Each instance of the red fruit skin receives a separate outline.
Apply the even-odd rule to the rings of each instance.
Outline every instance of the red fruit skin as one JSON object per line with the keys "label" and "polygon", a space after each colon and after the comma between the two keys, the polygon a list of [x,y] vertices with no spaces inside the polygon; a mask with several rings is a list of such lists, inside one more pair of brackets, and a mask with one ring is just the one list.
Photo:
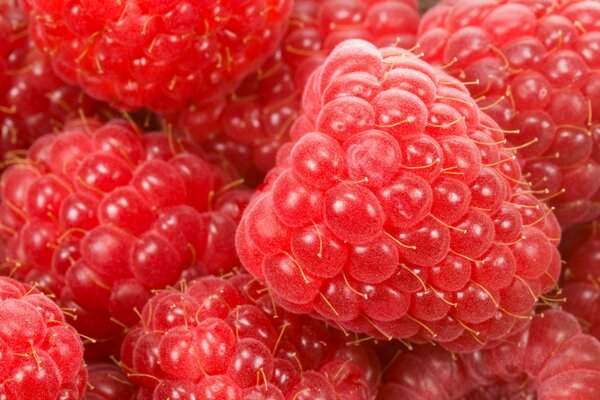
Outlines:
{"label": "red fruit skin", "polygon": [[[278,166],[271,171],[245,211],[236,234],[236,248],[243,266],[270,289],[275,301],[291,312],[312,314],[348,331],[363,333],[379,338],[400,338],[417,342],[434,341],[455,352],[469,352],[510,336],[519,326],[519,321],[531,315],[537,297],[553,288],[559,276],[560,260],[557,247],[561,231],[552,210],[535,198],[524,184],[514,153],[503,146],[504,136],[496,124],[482,113],[461,83],[417,58],[412,53],[393,47],[379,49],[364,41],[352,40],[341,43],[311,76],[302,100],[304,113],[290,149],[280,157]],[[337,99],[327,94],[342,88],[363,87],[374,82],[369,91],[343,91]]]}
{"label": "red fruit skin", "polygon": [[465,82],[472,82],[467,86],[473,97],[481,99],[479,105],[504,129],[513,133],[506,135],[511,146],[516,148],[521,167],[539,198],[556,208],[556,214],[563,227],[591,221],[600,215],[600,208],[597,201],[600,194],[600,167],[598,156],[600,112],[600,87],[597,70],[600,60],[600,54],[597,50],[600,40],[600,26],[589,16],[598,14],[598,5],[595,1],[573,0],[556,5],[549,1],[526,3],[511,0],[495,4],[470,0],[460,2],[450,0],[441,2],[426,13],[420,23],[418,37],[426,60],[437,65],[446,65],[445,71]]}
{"label": "red fruit skin", "polygon": [[83,358],[83,345],[75,329],[68,325],[60,308],[51,300],[35,288],[21,283],[11,278],[0,277],[0,382],[0,392],[6,399],[37,399],[46,400],[71,399],[84,399],[87,381],[87,374]]}
{"label": "red fruit skin", "polygon": [[53,71],[49,57],[35,48],[30,38],[27,34],[29,22],[25,13],[16,0],[4,1],[0,6],[0,70],[0,159],[4,161],[9,159],[13,160],[23,155],[23,151],[37,138],[47,133],[60,129],[65,122],[78,116],[100,117],[100,114],[110,112],[109,107],[88,97],[77,87],[63,83]]}
{"label": "red fruit skin", "polygon": [[182,0],[163,2],[146,2],[128,1],[116,3],[108,1],[95,2],[75,1],[57,3],[35,0],[26,0],[26,5],[32,22],[31,34],[38,47],[51,56],[53,66],[58,75],[67,82],[80,85],[90,97],[109,102],[118,108],[132,110],[146,107],[158,112],[170,112],[183,108],[191,99],[200,102],[220,97],[235,88],[244,77],[256,69],[275,49],[284,31],[291,6],[291,1],[258,0],[239,2],[232,1],[199,3]]}
{"label": "red fruit skin", "polygon": [[121,365],[131,380],[141,387],[137,398],[162,398],[169,393],[173,399],[176,393],[183,398],[213,398],[239,400],[315,398],[369,400],[374,399],[380,383],[381,370],[379,363],[370,348],[363,344],[346,344],[343,336],[323,323],[308,317],[294,315],[274,305],[262,286],[248,274],[239,274],[229,278],[205,277],[180,284],[180,290],[172,289],[156,294],[142,310],[143,321],[128,332],[121,349]]}
{"label": "red fruit skin", "polygon": [[470,354],[454,355],[438,347],[420,345],[415,351],[402,354],[389,366],[377,399],[386,400],[401,398],[409,400],[430,398],[443,399],[467,398],[490,399],[530,396],[539,399],[554,399],[558,398],[589,400],[597,398],[600,393],[600,343],[596,338],[583,333],[575,317],[567,312],[551,309],[534,318],[522,332],[512,337],[511,342]]}
{"label": "red fruit skin", "polygon": [[292,8],[289,25],[278,48],[259,69],[245,79],[232,95],[208,105],[193,105],[181,112],[167,117],[167,121],[180,130],[199,140],[211,138],[207,146],[214,145],[216,141],[224,152],[238,150],[239,168],[244,170],[252,167],[264,176],[275,164],[278,151],[284,143],[289,142],[291,129],[300,112],[300,99],[309,75],[322,61],[338,43],[346,39],[357,38],[368,40],[379,46],[392,45],[408,48],[414,47],[419,15],[416,2],[412,0],[296,0]]}
{"label": "red fruit skin", "polygon": [[71,322],[82,333],[98,340],[89,353],[90,359],[107,358],[125,328],[139,321],[138,312],[150,297],[153,290],[161,289],[183,278],[189,279],[209,273],[228,273],[239,264],[234,249],[236,220],[248,201],[249,191],[237,186],[235,196],[227,193],[236,185],[225,182],[224,172],[207,162],[202,152],[182,139],[156,132],[143,135],[137,127],[120,120],[112,120],[105,124],[86,119],[69,123],[61,134],[44,136],[34,143],[23,162],[4,170],[0,184],[0,220],[7,259],[0,272],[27,282],[37,282],[47,293],[53,293],[62,306],[75,310],[76,318]]}

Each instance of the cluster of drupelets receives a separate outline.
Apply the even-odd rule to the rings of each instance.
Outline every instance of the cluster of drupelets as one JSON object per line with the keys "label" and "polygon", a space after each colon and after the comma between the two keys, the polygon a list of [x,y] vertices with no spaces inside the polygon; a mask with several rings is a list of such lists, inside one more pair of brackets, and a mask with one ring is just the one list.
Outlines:
{"label": "cluster of drupelets", "polygon": [[600,0],[444,0],[420,17],[415,0],[55,0],[0,0],[0,275],[0,400],[413,400],[521,398],[595,400],[600,398],[600,102]]}

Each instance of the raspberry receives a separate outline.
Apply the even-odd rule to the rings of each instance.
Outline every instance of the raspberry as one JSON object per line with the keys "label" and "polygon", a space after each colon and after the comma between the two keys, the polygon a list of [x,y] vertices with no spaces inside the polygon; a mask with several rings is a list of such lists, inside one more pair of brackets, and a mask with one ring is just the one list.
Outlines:
{"label": "raspberry", "polygon": [[26,35],[28,22],[23,11],[12,0],[0,4],[0,76],[0,160],[17,156],[39,136],[60,129],[66,121],[80,115],[93,116],[102,112],[109,112],[108,108],[84,95],[80,89],[63,83],[52,70],[49,58],[34,47],[31,41]]}
{"label": "raspberry", "polygon": [[556,4],[550,0],[535,2],[508,1],[495,3],[468,0],[464,1],[445,1],[430,10],[421,21],[418,39],[428,61],[441,65],[452,75],[469,83],[468,88],[481,107],[504,129],[508,131],[507,139],[516,150],[525,175],[540,198],[556,208],[556,214],[562,226],[591,221],[600,215],[600,76],[597,70],[600,65],[600,26],[594,16],[600,15],[600,5],[595,1],[571,0]]}
{"label": "raspberry", "polygon": [[593,400],[600,396],[600,342],[592,336],[582,333],[579,325],[573,315],[557,310],[548,310],[543,316],[536,317],[525,330],[498,347],[469,354],[454,355],[434,346],[421,346],[414,351],[401,354],[389,367],[377,400],[414,399],[455,399],[459,398],[480,399],[519,398]]}
{"label": "raspberry", "polygon": [[591,232],[586,238],[581,229],[576,231],[582,239],[567,258],[567,268],[564,275],[564,282],[561,289],[566,299],[564,309],[576,316],[582,324],[584,331],[600,339],[600,314],[599,310],[600,300],[600,289],[599,285],[600,271],[600,236],[597,231],[596,221]]}
{"label": "raspberry", "polygon": [[247,75],[257,68],[275,49],[284,29],[291,5],[291,1],[257,0],[208,2],[200,3],[186,0],[156,1],[85,1],[51,2],[36,0],[26,0],[32,22],[31,34],[39,48],[52,56],[53,67],[60,77],[71,84],[79,84],[91,97],[110,102],[119,108],[131,110],[146,107],[158,112],[172,111],[182,107],[190,100],[204,101],[227,93]]}
{"label": "raspberry", "polygon": [[[345,329],[381,338],[404,338],[416,341],[433,340],[454,351],[469,351],[509,335],[522,319],[528,317],[538,296],[553,287],[560,271],[560,257],[556,247],[561,234],[558,224],[548,207],[540,203],[521,182],[520,170],[511,152],[502,147],[503,136],[498,126],[478,109],[461,83],[397,47],[378,50],[365,41],[353,40],[341,43],[311,77],[303,98],[305,112],[296,123],[296,141],[280,159],[280,165],[269,174],[263,188],[256,193],[237,228],[237,250],[243,265],[269,288],[277,302],[292,312],[309,313]],[[370,90],[348,90],[366,87]]]}
{"label": "raspberry", "polygon": [[46,400],[71,399],[83,399],[87,378],[86,370],[83,361],[83,345],[75,330],[66,323],[62,312],[50,299],[33,288],[6,277],[0,277],[0,398],[19,400],[33,399]]}
{"label": "raspberry", "polygon": [[7,243],[3,272],[27,282],[36,282],[59,297],[62,305],[75,310],[78,318],[72,323],[83,333],[98,339],[110,338],[122,330],[120,325],[129,326],[138,321],[136,313],[155,290],[176,282],[182,277],[191,278],[204,273],[226,273],[239,264],[234,249],[236,223],[249,195],[240,189],[228,197],[220,197],[232,184],[225,184],[222,172],[208,163],[182,140],[156,132],[142,135],[136,127],[117,119],[103,125],[91,120],[79,120],[68,125],[60,135],[47,135],[37,140],[29,150],[26,157],[3,173],[1,186],[0,220],[3,238]]}
{"label": "raspberry", "polygon": [[129,382],[126,376],[122,373],[120,368],[113,364],[96,363],[87,366],[89,388],[86,394],[85,400],[135,400],[135,386]]}
{"label": "raspberry", "polygon": [[292,11],[290,25],[278,50],[253,74],[246,78],[240,87],[224,102],[218,102],[208,107],[194,105],[169,119],[181,130],[187,132],[197,139],[204,139],[217,132],[221,143],[231,142],[230,146],[244,146],[252,155],[251,165],[264,174],[274,166],[277,152],[282,145],[289,141],[289,130],[292,123],[297,117],[300,106],[300,97],[308,75],[339,42],[347,38],[363,38],[379,45],[394,44],[409,48],[414,45],[418,21],[417,6],[415,0],[296,0]]}
{"label": "raspberry", "polygon": [[248,273],[229,278],[205,277],[190,282],[182,281],[180,290],[162,291],[149,300],[143,310],[141,323],[129,331],[122,345],[121,364],[130,379],[141,386],[138,399],[181,398],[248,400],[269,399],[345,399],[349,400],[372,399],[377,391],[380,374],[379,364],[371,351],[363,345],[349,346],[344,343],[338,332],[311,318],[293,315],[275,307],[267,292]]}

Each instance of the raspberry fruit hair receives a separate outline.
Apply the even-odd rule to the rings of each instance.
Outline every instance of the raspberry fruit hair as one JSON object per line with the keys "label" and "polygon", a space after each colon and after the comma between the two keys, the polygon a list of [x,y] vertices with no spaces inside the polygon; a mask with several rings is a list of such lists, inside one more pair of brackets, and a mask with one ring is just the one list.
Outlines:
{"label": "raspberry fruit hair", "polygon": [[141,324],[129,331],[122,345],[121,364],[128,377],[141,386],[138,399],[192,398],[205,399],[252,400],[258,399],[291,400],[327,399],[368,400],[373,398],[378,386],[380,374],[379,364],[371,351],[361,344],[348,346],[337,330],[328,328],[324,323],[304,316],[297,316],[275,307],[267,292],[248,273],[225,279],[210,276],[181,284],[181,290],[166,290],[155,295],[144,307]]}
{"label": "raspberry fruit hair", "polygon": [[504,137],[500,128],[479,110],[462,83],[421,61],[412,53],[396,48],[377,48],[364,41],[352,40],[341,43],[311,76],[303,97],[304,113],[291,129],[296,142],[281,150],[279,164],[267,177],[263,188],[255,194],[238,228],[236,249],[244,266],[268,287],[277,302],[292,312],[311,314],[345,330],[365,333],[373,336],[437,342],[454,351],[469,351],[509,335],[528,319],[539,296],[553,287],[560,271],[560,257],[556,248],[561,232],[551,210],[534,198],[524,182],[513,152],[503,146]]}
{"label": "raspberry fruit hair", "polygon": [[463,1],[445,1],[428,11],[420,23],[418,40],[428,61],[445,66],[446,71],[466,82],[474,98],[478,99],[479,104],[507,133],[507,139],[515,147],[526,178],[541,199],[546,200],[556,208],[556,215],[563,226],[590,221],[600,216],[600,64],[600,2],[581,0],[524,2],[516,0],[505,0],[497,2],[467,0]]}
{"label": "raspberry fruit hair", "polygon": [[0,398],[14,400],[38,400],[83,399],[87,379],[87,375],[83,360],[83,345],[76,331],[66,323],[62,312],[56,304],[46,296],[35,289],[7,277],[0,277]]}
{"label": "raspberry fruit hair", "polygon": [[183,0],[155,1],[116,1],[110,0],[88,1],[55,1],[25,0],[32,23],[31,34],[38,46],[51,56],[54,68],[58,75],[67,82],[80,85],[90,96],[129,110],[148,107],[158,112],[172,111],[182,107],[190,100],[205,101],[208,97],[223,95],[233,88],[248,74],[255,70],[276,48],[285,28],[292,1],[260,0],[199,2]]}
{"label": "raspberry fruit hair", "polygon": [[469,354],[455,355],[433,346],[420,346],[416,351],[403,353],[390,365],[377,400],[420,400],[433,399],[448,400],[462,398],[488,400],[503,398],[535,398],[539,400],[561,399],[594,400],[600,397],[600,342],[595,338],[582,332],[577,320],[570,314],[557,310],[550,310],[534,318],[529,326],[524,331],[498,347]]}

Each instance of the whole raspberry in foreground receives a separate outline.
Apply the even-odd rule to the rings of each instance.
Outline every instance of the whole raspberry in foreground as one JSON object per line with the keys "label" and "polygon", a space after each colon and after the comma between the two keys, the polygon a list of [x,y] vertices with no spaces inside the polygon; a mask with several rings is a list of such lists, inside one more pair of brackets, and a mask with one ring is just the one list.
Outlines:
{"label": "whole raspberry in foreground", "polygon": [[72,84],[78,84],[91,96],[128,110],[148,107],[157,112],[172,111],[182,107],[190,100],[204,101],[224,94],[231,90],[248,74],[255,70],[275,49],[284,31],[291,4],[290,0],[253,0],[235,1],[229,0],[201,2],[182,0],[155,1],[151,0],[138,0],[115,1],[111,0],[89,1],[80,0],[51,2],[36,0],[26,0],[32,22],[31,34],[38,46],[52,57],[54,69],[61,78]]}
{"label": "whole raspberry in foreground", "polygon": [[373,353],[361,344],[347,345],[340,334],[323,323],[304,316],[297,316],[275,307],[267,292],[248,273],[227,279],[206,277],[189,282],[182,281],[180,290],[168,290],[157,293],[144,307],[141,324],[129,331],[122,345],[121,363],[130,380],[141,386],[137,400],[179,398],[196,399],[251,400],[267,399],[278,400],[308,400],[312,399],[335,400],[369,400],[374,397],[378,387],[380,375],[379,365]]}
{"label": "whole raspberry in foreground", "polygon": [[75,330],[66,323],[62,312],[56,304],[35,289],[9,278],[0,277],[0,398],[10,400],[42,400],[83,399],[87,378],[86,370],[83,361],[83,345]]}
{"label": "whole raspberry in foreground", "polygon": [[560,228],[550,209],[534,198],[525,184],[513,153],[503,147],[504,137],[495,123],[481,113],[462,83],[421,61],[410,52],[396,48],[378,49],[365,41],[353,40],[341,43],[312,75],[303,97],[304,114],[296,121],[293,131],[296,142],[280,152],[280,164],[267,177],[263,189],[255,194],[237,230],[236,247],[243,265],[270,289],[277,303],[294,312],[311,314],[346,330],[382,337],[437,342],[454,351],[472,350],[509,335],[529,318],[538,297],[552,288],[560,272],[560,257],[556,247],[560,237]]}
{"label": "whole raspberry in foreground", "polygon": [[110,338],[138,320],[136,311],[141,309],[153,290],[175,283],[182,277],[193,277],[206,273],[226,273],[239,264],[234,249],[235,228],[245,200],[240,190],[230,195],[224,173],[203,159],[202,154],[178,138],[158,132],[142,134],[137,127],[118,119],[104,124],[85,119],[71,122],[60,134],[46,135],[37,140],[22,159],[3,173],[0,185],[0,226],[7,256],[0,271],[27,282],[36,282],[47,291],[55,294],[62,305],[75,310],[76,318],[73,323],[81,333],[96,339]]}
{"label": "whole raspberry in foreground", "polygon": [[507,140],[516,148],[526,179],[540,199],[547,201],[556,208],[556,215],[563,226],[590,221],[600,215],[600,2],[588,0],[569,0],[557,2],[552,0],[531,1],[507,0],[496,2],[474,0],[454,1],[445,1],[428,11],[421,21],[418,40],[425,54],[426,61],[445,66],[446,71],[469,84],[468,88],[481,107],[507,132]]}
{"label": "whole raspberry in foreground", "polygon": [[248,152],[245,168],[252,166],[264,174],[274,166],[277,152],[284,143],[289,142],[289,130],[292,123],[297,117],[300,107],[300,98],[309,74],[314,70],[337,44],[345,39],[356,38],[367,40],[379,46],[392,45],[407,48],[414,47],[419,17],[415,0],[295,0],[291,14],[289,26],[277,51],[253,74],[246,78],[239,88],[224,101],[206,106],[192,105],[175,116],[168,118],[179,129],[200,140],[215,135],[206,145],[225,152],[237,150],[236,159],[243,159]]}
{"label": "whole raspberry in foreground", "polygon": [[88,378],[88,390],[86,391],[85,400],[135,400],[136,387],[133,383],[129,382],[128,378],[124,375],[119,367],[114,364],[96,363],[87,366]]}
{"label": "whole raspberry in foreground", "polygon": [[579,325],[573,315],[557,310],[550,310],[533,319],[528,328],[498,347],[469,354],[455,355],[433,346],[421,346],[416,351],[403,353],[390,365],[377,400],[414,400],[437,399],[443,400],[462,399],[494,400],[499,398],[551,400],[595,400],[600,398],[600,343],[596,338],[582,333]]}

